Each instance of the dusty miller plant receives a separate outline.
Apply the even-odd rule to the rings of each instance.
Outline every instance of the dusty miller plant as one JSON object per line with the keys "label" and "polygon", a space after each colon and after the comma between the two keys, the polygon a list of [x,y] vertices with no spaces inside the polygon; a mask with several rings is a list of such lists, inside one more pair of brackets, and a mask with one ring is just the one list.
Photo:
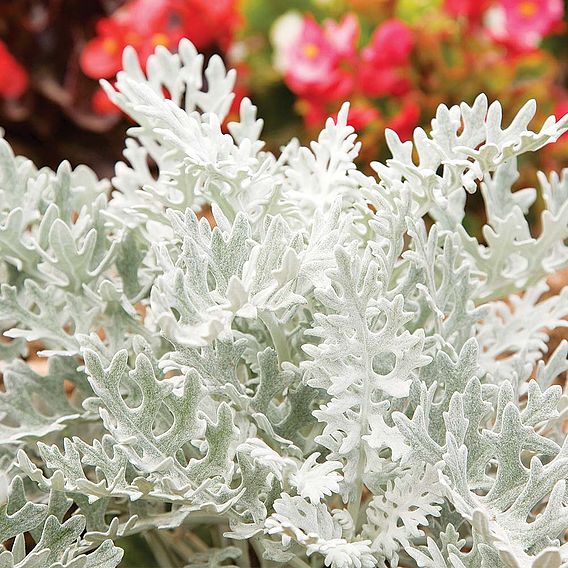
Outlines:
{"label": "dusty miller plant", "polygon": [[[0,140],[0,251],[3,390],[0,394],[0,532],[2,568],[113,568],[122,562],[121,543],[142,534],[160,567],[275,566],[306,567],[551,568],[568,567],[568,445],[564,431],[568,402],[561,380],[568,367],[566,342],[547,355],[548,330],[566,325],[568,290],[547,296],[546,275],[568,265],[568,172],[539,177],[544,208],[538,236],[532,235],[525,216],[538,195],[535,189],[514,190],[518,156],[553,142],[568,129],[568,120],[549,118],[538,132],[528,129],[536,106],[527,102],[509,127],[501,126],[501,107],[481,96],[471,106],[439,107],[430,133],[416,129],[413,144],[386,132],[393,159],[372,165],[377,176],[363,175],[354,164],[359,148],[344,107],[308,148],[293,140],[277,156],[265,150],[255,107],[245,98],[238,120],[224,126],[236,77],[214,56],[208,63],[184,40],[175,55],[159,47],[144,72],[129,49],[115,87],[104,85],[112,100],[138,124],[129,129],[124,156],[112,181],[99,180],[87,167],[37,168]],[[463,227],[467,195],[480,191],[488,218],[481,243]],[[31,345],[39,345],[50,366],[42,376],[25,362]],[[200,215],[210,205],[214,224]]]}

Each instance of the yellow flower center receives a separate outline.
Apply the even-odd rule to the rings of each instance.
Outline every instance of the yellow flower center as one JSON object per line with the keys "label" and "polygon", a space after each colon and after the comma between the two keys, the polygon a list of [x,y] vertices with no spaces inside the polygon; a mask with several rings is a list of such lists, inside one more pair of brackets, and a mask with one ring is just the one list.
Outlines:
{"label": "yellow flower center", "polygon": [[307,43],[303,45],[303,52],[305,56],[309,59],[313,59],[316,58],[319,53],[319,49],[318,46],[313,43]]}
{"label": "yellow flower center", "polygon": [[169,42],[169,39],[167,35],[163,33],[156,33],[152,38],[152,44],[155,46],[163,45],[161,46],[167,46]]}
{"label": "yellow flower center", "polygon": [[118,52],[118,42],[113,38],[108,37],[110,38],[105,38],[102,45],[104,51],[112,55]]}
{"label": "yellow flower center", "polygon": [[518,5],[518,9],[519,13],[522,17],[527,17],[525,18],[532,17],[537,11],[537,6],[535,2],[529,0],[522,2]]}

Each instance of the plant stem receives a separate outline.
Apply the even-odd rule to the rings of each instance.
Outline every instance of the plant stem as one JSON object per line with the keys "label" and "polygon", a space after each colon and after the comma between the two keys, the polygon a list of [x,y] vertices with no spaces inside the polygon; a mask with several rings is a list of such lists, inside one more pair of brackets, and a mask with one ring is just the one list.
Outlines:
{"label": "plant stem", "polygon": [[280,365],[285,361],[291,361],[292,357],[291,358],[290,346],[282,325],[277,320],[273,313],[267,311],[263,311],[258,314],[259,318],[264,324],[270,333],[278,358]]}
{"label": "plant stem", "polygon": [[157,531],[153,530],[148,532],[144,535],[160,568],[174,568],[179,565],[179,559],[175,557],[171,550],[164,544]]}
{"label": "plant stem", "polygon": [[256,554],[258,560],[261,566],[261,568],[265,568],[266,562],[263,557],[264,548],[260,539],[256,534],[250,540],[252,546]]}
{"label": "plant stem", "polygon": [[[372,361],[370,361],[368,345],[368,336],[364,313],[357,309],[357,314],[359,317],[359,328],[356,333],[360,338],[363,348],[363,359],[365,362],[365,377],[361,397],[362,403],[360,417],[360,436],[361,438],[368,433],[368,417],[371,394],[372,370]],[[362,478],[365,465],[365,450],[363,440],[360,441],[359,450],[355,480],[355,490],[352,497],[348,505],[348,511],[352,518],[355,528],[357,528],[363,488],[363,482]]]}
{"label": "plant stem", "polygon": [[294,568],[311,568],[310,565],[305,562],[299,558],[296,557],[291,560],[288,565]]}
{"label": "plant stem", "polygon": [[237,563],[240,568],[250,568],[251,564],[250,556],[249,551],[249,544],[247,540],[238,540],[234,542],[241,551],[241,556],[238,558]]}
{"label": "plant stem", "polygon": [[191,531],[188,531],[185,535],[185,537],[194,549],[200,552],[206,552],[209,548],[208,546],[201,538]]}

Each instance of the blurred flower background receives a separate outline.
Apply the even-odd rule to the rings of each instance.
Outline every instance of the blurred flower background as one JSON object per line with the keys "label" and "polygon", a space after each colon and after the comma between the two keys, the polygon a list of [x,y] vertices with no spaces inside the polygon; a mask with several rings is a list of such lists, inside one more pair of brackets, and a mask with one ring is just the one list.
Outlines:
{"label": "blurred flower background", "polygon": [[[181,37],[188,37],[207,57],[217,52],[239,73],[234,104],[235,111],[244,96],[252,98],[265,120],[265,139],[273,151],[294,135],[305,141],[315,137],[327,117],[336,114],[343,100],[351,100],[350,121],[363,140],[362,162],[387,157],[383,131],[390,127],[403,139],[409,139],[416,125],[427,126],[439,103],[471,102],[480,91],[501,101],[511,116],[531,97],[539,101],[539,122],[548,115],[568,112],[567,67],[568,39],[564,0],[92,0],[3,0],[0,4],[0,123],[10,144],[42,165],[56,166],[62,159],[89,165],[102,176],[112,176],[114,163],[121,158],[122,132],[130,123],[110,102],[98,84],[99,78],[112,81],[121,66],[122,49],[133,44],[143,62],[159,44],[174,50]],[[568,140],[522,165],[523,177],[530,184],[536,170],[568,166]]]}

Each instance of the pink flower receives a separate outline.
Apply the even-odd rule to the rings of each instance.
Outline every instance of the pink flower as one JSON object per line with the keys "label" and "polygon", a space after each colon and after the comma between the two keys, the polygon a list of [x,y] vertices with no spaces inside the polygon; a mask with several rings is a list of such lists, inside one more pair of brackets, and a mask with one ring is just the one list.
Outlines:
{"label": "pink flower", "polygon": [[491,35],[497,40],[517,49],[530,49],[536,47],[545,36],[552,32],[555,26],[562,20],[564,11],[562,0],[501,0],[500,4],[489,10],[487,17],[487,26]]}
{"label": "pink flower", "polygon": [[300,28],[287,44],[278,46],[283,51],[279,55],[279,62],[285,73],[285,79],[290,89],[300,96],[309,99],[330,100],[348,97],[354,86],[352,67],[356,51],[356,43],[359,31],[358,25],[354,16],[347,16],[338,24],[327,20],[322,27],[311,17],[304,18]]}
{"label": "pink flower", "polygon": [[356,45],[359,34],[359,25],[356,17],[352,14],[347,14],[340,23],[334,21],[329,19],[324,21],[323,26],[325,35],[333,46],[338,56],[339,57],[347,59],[353,58],[356,54]]}
{"label": "pink flower", "polygon": [[26,71],[8,50],[4,42],[0,41],[0,97],[5,97],[9,99],[14,99],[19,97],[24,93],[27,88],[29,81],[28,75]]}
{"label": "pink flower", "polygon": [[394,18],[385,22],[375,30],[369,45],[362,50],[359,77],[360,86],[364,93],[371,96],[400,96],[409,91],[411,85],[408,75],[409,58],[413,48],[413,39],[410,29],[402,22]]}
{"label": "pink flower", "polygon": [[[359,52],[357,48],[359,30],[358,21],[350,14],[338,23],[327,19],[321,26],[311,17],[292,12],[278,19],[270,34],[275,50],[275,65],[284,75],[287,85],[299,98],[297,107],[308,126],[321,126],[330,112],[339,102],[354,96],[361,102],[351,107],[348,117],[348,123],[357,130],[362,130],[373,123],[382,123],[381,114],[366,97],[390,96],[403,98],[412,88],[410,58],[414,45],[414,38],[408,26],[398,19],[388,20],[376,29],[369,44]],[[406,103],[390,124],[405,137],[415,127],[420,111],[417,105]]]}
{"label": "pink flower", "polygon": [[402,21],[395,19],[390,19],[381,24],[373,33],[370,44],[362,50],[362,60],[371,61],[376,64],[391,66],[399,66],[407,64],[413,48],[413,39],[411,31]]}

